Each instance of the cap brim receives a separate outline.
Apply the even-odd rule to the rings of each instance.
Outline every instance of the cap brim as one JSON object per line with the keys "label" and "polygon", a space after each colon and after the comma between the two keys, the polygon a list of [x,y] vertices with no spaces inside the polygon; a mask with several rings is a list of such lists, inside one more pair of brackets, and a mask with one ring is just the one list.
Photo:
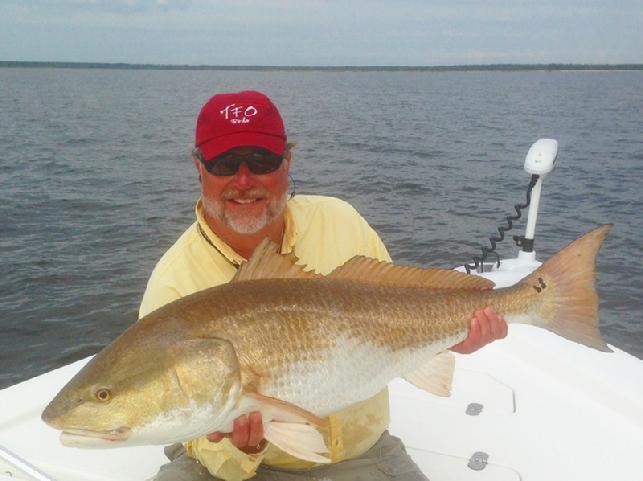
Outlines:
{"label": "cap brim", "polygon": [[206,160],[210,160],[231,149],[238,147],[258,147],[266,149],[278,155],[284,155],[286,140],[282,137],[256,132],[241,132],[237,134],[231,134],[215,138],[205,142],[198,146]]}

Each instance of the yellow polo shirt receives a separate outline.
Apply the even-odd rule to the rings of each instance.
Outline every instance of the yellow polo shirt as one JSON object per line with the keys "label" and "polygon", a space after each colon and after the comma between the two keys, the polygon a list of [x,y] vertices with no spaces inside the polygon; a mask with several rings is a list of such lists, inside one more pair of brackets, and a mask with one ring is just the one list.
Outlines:
{"label": "yellow polo shirt", "polygon": [[[301,262],[322,274],[326,274],[356,255],[363,255],[387,261],[391,259],[380,238],[354,208],[344,201],[330,197],[298,195],[288,201],[285,214],[285,230],[281,249],[283,253],[294,252]],[[181,297],[206,288],[229,282],[244,259],[214,234],[206,222],[201,201],[195,207],[197,221],[187,229],[171,248],[164,254],[152,272],[139,311],[141,317],[164,305]],[[377,395],[329,417],[330,428],[325,438],[333,463],[358,456],[372,447],[389,425],[388,391],[385,389]],[[212,475],[228,481],[236,481],[252,477],[260,463],[284,469],[305,469],[313,467],[313,463],[296,459],[271,444],[260,454],[248,455],[239,450],[227,439],[214,444],[204,437],[185,443],[188,454],[202,463]]]}

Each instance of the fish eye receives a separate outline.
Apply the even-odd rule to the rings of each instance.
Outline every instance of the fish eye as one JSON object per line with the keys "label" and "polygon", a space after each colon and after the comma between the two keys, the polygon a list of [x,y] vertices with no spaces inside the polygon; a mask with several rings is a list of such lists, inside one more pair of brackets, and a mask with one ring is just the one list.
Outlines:
{"label": "fish eye", "polygon": [[102,402],[106,402],[110,400],[111,400],[112,395],[110,390],[106,388],[100,388],[98,389],[97,389],[94,395],[97,400]]}

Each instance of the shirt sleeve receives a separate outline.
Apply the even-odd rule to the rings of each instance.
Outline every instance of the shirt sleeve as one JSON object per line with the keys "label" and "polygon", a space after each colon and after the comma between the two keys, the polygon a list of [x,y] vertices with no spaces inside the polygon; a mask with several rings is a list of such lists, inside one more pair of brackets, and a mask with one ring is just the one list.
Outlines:
{"label": "shirt sleeve", "polygon": [[342,227],[337,230],[347,232],[349,231],[344,226],[354,226],[355,231],[344,241],[354,245],[354,247],[360,254],[377,259],[381,261],[391,262],[392,260],[383,242],[377,233],[354,207],[344,201],[341,209],[346,217],[338,216],[341,220]]}
{"label": "shirt sleeve", "polygon": [[377,259],[381,261],[392,262],[392,260],[389,253],[380,237],[370,225],[366,224],[367,232],[366,236],[367,238],[367,248],[370,252],[370,256]]}
{"label": "shirt sleeve", "polygon": [[139,310],[139,319],[159,308],[182,297],[178,291],[178,290],[171,286],[166,284],[153,273],[148,282]]}

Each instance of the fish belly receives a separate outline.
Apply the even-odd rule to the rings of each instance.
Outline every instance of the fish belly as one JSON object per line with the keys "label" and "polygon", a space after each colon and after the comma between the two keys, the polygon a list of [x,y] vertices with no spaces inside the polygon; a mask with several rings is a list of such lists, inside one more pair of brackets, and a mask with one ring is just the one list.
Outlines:
{"label": "fish belly", "polygon": [[452,341],[448,338],[421,348],[395,350],[375,344],[341,336],[324,354],[323,359],[315,360],[302,360],[288,364],[271,376],[271,380],[261,387],[262,394],[292,403],[322,417],[332,414],[373,396],[380,391],[394,378],[411,372],[451,345]]}

